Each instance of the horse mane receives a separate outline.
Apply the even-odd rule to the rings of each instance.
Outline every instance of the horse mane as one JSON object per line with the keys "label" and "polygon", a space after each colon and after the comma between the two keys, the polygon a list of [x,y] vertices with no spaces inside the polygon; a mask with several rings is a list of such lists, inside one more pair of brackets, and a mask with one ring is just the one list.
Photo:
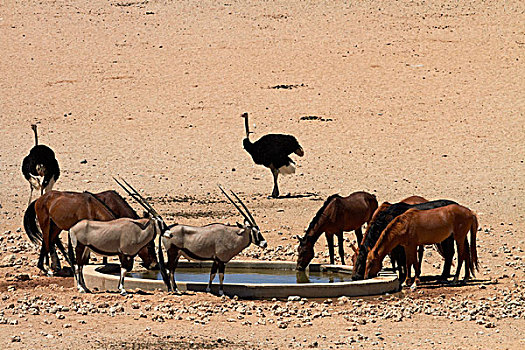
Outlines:
{"label": "horse mane", "polygon": [[86,194],[93,198],[97,202],[101,204],[103,208],[105,208],[113,218],[113,219],[117,219],[118,217],[114,211],[103,201],[97,197],[97,196],[92,193],[88,191],[84,191],[84,194]]}
{"label": "horse mane", "polygon": [[312,220],[311,221],[307,229],[303,238],[306,238],[309,231],[317,224],[326,208],[330,203],[333,199],[342,197],[338,194],[333,194],[327,198]]}
{"label": "horse mane", "polygon": [[406,212],[398,216],[391,221],[383,231],[380,236],[377,242],[372,250],[377,255],[383,255],[382,257],[389,253],[399,244],[395,244],[390,251],[383,250],[383,254],[379,254],[378,251],[381,247],[385,248],[386,243],[391,243],[393,237],[394,237],[404,229],[409,222],[411,217],[413,216],[414,210],[409,210]]}
{"label": "horse mane", "polygon": [[402,203],[403,204],[398,203],[391,205],[388,203],[383,203],[377,210],[368,226],[364,236],[362,245],[367,248],[372,249],[381,235],[383,231],[394,218],[400,214],[395,212],[405,206],[409,208],[412,206]]}

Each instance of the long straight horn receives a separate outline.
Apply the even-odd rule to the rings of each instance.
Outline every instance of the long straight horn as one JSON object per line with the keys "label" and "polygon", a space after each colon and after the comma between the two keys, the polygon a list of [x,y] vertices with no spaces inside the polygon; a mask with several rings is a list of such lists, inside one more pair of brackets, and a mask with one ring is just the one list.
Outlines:
{"label": "long straight horn", "polygon": [[230,191],[240,203],[245,210],[247,214],[250,218],[254,226],[257,226],[255,220],[251,214],[249,210],[245,204],[243,202],[236,194],[236,193],[231,190]]}
{"label": "long straight horn", "polygon": [[35,146],[38,145],[37,127],[37,125],[36,124],[32,124],[31,127],[34,133],[35,139]]}
{"label": "long straight horn", "polygon": [[153,207],[143,196],[139,194],[137,190],[126,181],[127,180],[122,179],[123,182],[130,188],[134,191],[134,192],[144,203],[146,205],[150,208],[152,214],[158,217],[161,217]]}
{"label": "long straight horn", "polygon": [[229,196],[223,189],[219,184],[218,186],[222,192],[229,200],[241,214],[245,219],[253,225],[255,225],[249,218],[241,209]]}
{"label": "long straight horn", "polygon": [[133,192],[121,183],[120,181],[113,177],[113,178],[117,183],[121,187],[138,203],[145,209],[149,212],[155,216],[159,216],[160,217],[153,207],[146,202],[148,201],[144,201],[142,196],[140,196],[133,187],[129,185],[126,181],[122,179],[133,191]]}
{"label": "long straight horn", "polygon": [[245,120],[245,126],[246,134],[246,138],[249,138],[250,130],[249,132],[249,127],[248,112],[247,114],[246,112],[242,114],[242,116]]}

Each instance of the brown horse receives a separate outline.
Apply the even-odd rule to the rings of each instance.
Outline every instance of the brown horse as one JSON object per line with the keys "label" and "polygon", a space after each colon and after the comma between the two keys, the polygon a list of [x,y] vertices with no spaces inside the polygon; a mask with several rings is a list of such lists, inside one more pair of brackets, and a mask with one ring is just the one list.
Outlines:
{"label": "brown horse", "polygon": [[[448,200],[437,200],[429,202],[425,202],[417,204],[409,204],[402,202],[392,204],[385,202],[378,208],[368,226],[360,246],[358,255],[353,266],[352,280],[363,280],[365,271],[367,255],[374,247],[385,228],[398,216],[413,208],[421,210],[426,210],[458,203]],[[406,265],[405,249],[401,246],[397,246],[391,251],[390,256],[394,269],[398,271],[400,283],[403,283],[406,277],[406,272],[404,269]],[[450,268],[454,253],[453,238],[451,237],[441,243],[443,254],[445,258],[445,262],[442,275],[443,278],[447,278],[450,272]],[[417,201],[417,195],[403,200],[408,202],[423,201],[421,196]]]}
{"label": "brown horse", "polygon": [[308,265],[314,256],[314,245],[324,231],[328,246],[330,257],[330,263],[334,265],[334,235],[338,236],[338,245],[341,264],[345,265],[344,258],[343,232],[354,230],[358,244],[362,239],[362,234],[361,227],[365,222],[368,223],[378,206],[377,200],[375,196],[366,192],[355,192],[346,197],[342,197],[336,194],[329,197],[318,211],[310,223],[303,238],[297,236],[300,243],[298,249],[297,270],[304,270]]}
{"label": "brown horse", "polygon": [[[37,266],[46,273],[51,274],[44,266],[44,261],[49,253],[54,251],[55,243],[67,259],[68,256],[59,238],[61,230],[68,230],[79,221],[85,219],[107,221],[122,217],[138,218],[138,216],[124,199],[114,191],[107,191],[95,195],[88,193],[50,191],[30,204],[24,216],[24,227],[29,238],[34,244],[42,243],[39,260]],[[150,268],[157,264],[154,250],[154,241],[139,252],[146,266]],[[37,229],[36,220],[37,218],[42,232]]]}
{"label": "brown horse", "polygon": [[[407,285],[411,285],[413,281],[411,277],[411,267],[414,266],[415,271],[416,285],[419,281],[420,270],[417,260],[417,247],[426,244],[434,244],[444,241],[452,234],[457,246],[458,256],[458,265],[454,279],[455,284],[458,280],[463,261],[466,261],[464,282],[469,279],[471,272],[474,277],[474,267],[478,270],[478,262],[476,246],[476,236],[478,225],[477,216],[469,209],[457,204],[426,210],[410,209],[397,217],[386,227],[373,249],[368,253],[364,279],[376,276],[381,269],[382,259],[399,244],[405,248],[406,256]],[[467,236],[470,229],[470,252]]]}
{"label": "brown horse", "polygon": [[[444,278],[449,277],[450,268],[452,261],[454,253],[453,248],[453,240],[451,236],[450,239],[451,240],[447,239],[448,246],[443,247],[441,242],[435,245],[435,246],[439,254],[446,259],[442,276]],[[415,205],[429,202],[426,198],[419,196],[415,195],[406,198],[400,201],[400,203],[404,203],[410,205]],[[372,222],[384,211],[392,205],[387,202],[383,202],[376,211],[371,221]],[[421,268],[424,250],[424,245],[418,246],[418,260],[419,268]],[[398,264],[402,263],[398,260],[404,260],[390,254],[389,254],[392,265],[392,268],[395,272],[396,268],[396,263]],[[405,266],[407,260],[405,260],[402,265],[397,267],[398,270],[402,270]],[[357,260],[357,256],[351,258],[354,262]],[[447,250],[447,249],[452,243],[452,248]],[[404,270],[401,275],[407,274]],[[364,235],[367,236],[368,228]],[[444,254],[446,250],[447,255]]]}

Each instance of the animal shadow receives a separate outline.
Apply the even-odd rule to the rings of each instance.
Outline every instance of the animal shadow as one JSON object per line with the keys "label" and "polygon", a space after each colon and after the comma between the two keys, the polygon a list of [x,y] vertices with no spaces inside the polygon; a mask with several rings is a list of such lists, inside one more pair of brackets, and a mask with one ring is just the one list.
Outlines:
{"label": "animal shadow", "polygon": [[274,197],[268,196],[269,199],[293,199],[304,198],[315,197],[319,197],[319,195],[318,193],[306,192],[308,193],[300,194],[293,194],[289,193],[285,195],[277,197]]}

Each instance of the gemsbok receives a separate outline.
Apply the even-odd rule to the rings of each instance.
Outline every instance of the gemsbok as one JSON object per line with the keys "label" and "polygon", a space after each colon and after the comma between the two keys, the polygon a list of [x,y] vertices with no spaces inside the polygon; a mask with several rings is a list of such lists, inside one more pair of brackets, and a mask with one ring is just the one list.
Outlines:
{"label": "gemsbok", "polygon": [[85,283],[82,271],[83,266],[88,262],[90,250],[102,256],[119,256],[120,264],[120,278],[118,288],[122,296],[127,294],[124,288],[124,278],[127,272],[131,271],[134,258],[140,250],[152,242],[158,233],[160,237],[171,238],[171,232],[162,218],[152,206],[130,185],[124,180],[129,189],[116,179],[114,180],[142,206],[146,209],[150,217],[141,219],[122,218],[109,221],[82,220],[70,228],[68,238],[68,255],[74,266],[74,271],[78,289],[81,293],[90,292]]}
{"label": "gemsbok", "polygon": [[[245,214],[241,209],[219,185],[222,192],[241,214],[244,218],[243,224],[227,225],[217,223],[199,227],[184,225],[169,226],[173,238],[162,238],[162,243],[167,252],[168,257],[167,266],[169,274],[169,280],[165,282],[169,291],[177,291],[175,279],[175,270],[181,255],[194,260],[209,260],[213,261],[208,285],[206,291],[210,293],[213,281],[218,269],[219,275],[219,295],[224,295],[223,286],[225,264],[247,247],[252,243],[262,248],[266,247],[267,243],[249,210],[236,194],[232,190],[231,192],[246,211]],[[159,264],[163,269],[164,259],[160,246],[160,237],[159,240]]]}

